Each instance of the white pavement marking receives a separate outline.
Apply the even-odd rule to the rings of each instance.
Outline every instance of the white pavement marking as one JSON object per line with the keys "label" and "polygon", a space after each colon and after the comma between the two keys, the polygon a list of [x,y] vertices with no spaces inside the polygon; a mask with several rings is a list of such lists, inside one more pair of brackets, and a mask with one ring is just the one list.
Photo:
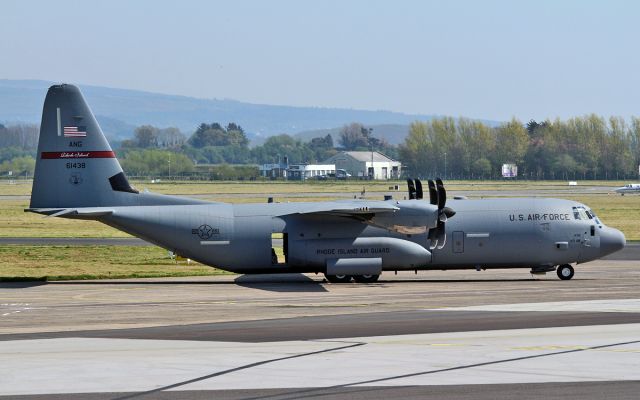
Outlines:
{"label": "white pavement marking", "polygon": [[611,299],[609,300],[562,301],[558,302],[523,303],[471,306],[461,307],[441,308],[437,310],[468,311],[529,311],[552,312],[623,312],[636,313],[640,312],[640,299]]}
{"label": "white pavement marking", "polygon": [[8,316],[18,314],[22,312],[28,311],[36,309],[43,309],[43,307],[28,307],[31,305],[28,303],[0,303],[0,312],[2,312],[1,316]]}
{"label": "white pavement marking", "polygon": [[[336,385],[420,385],[598,381],[603,380],[640,380],[640,324],[613,325],[485,331],[354,338],[346,340],[327,340],[253,343],[117,339],[73,338],[5,341],[0,343],[0,395],[63,393],[145,391],[171,386],[173,390],[191,390],[324,387]],[[263,361],[335,348],[358,342],[366,345],[276,361],[207,378],[209,375]]]}

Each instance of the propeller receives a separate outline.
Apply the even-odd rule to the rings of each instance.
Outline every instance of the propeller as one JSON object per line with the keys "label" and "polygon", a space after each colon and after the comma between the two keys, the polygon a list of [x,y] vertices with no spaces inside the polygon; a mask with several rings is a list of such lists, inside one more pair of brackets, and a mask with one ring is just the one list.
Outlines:
{"label": "propeller", "polygon": [[436,188],[434,181],[430,180],[428,182],[429,193],[430,195],[430,204],[435,205],[439,204],[438,203],[438,196]]}
{"label": "propeller", "polygon": [[414,181],[410,179],[407,179],[408,191],[410,201],[411,200],[416,199],[416,188],[414,184]]}
{"label": "propeller", "polygon": [[447,220],[455,215],[455,211],[449,207],[446,207],[446,201],[447,197],[445,188],[441,179],[437,178],[435,181],[429,180],[430,203],[438,206],[438,218],[436,228],[429,231],[428,237],[431,242],[430,249],[442,249],[446,243],[446,236],[445,223]]}
{"label": "propeller", "polygon": [[[455,215],[455,211],[446,205],[447,196],[442,180],[438,177],[435,181],[428,180],[429,199],[431,204],[438,207],[436,227],[429,230],[428,235],[430,242],[430,249],[442,249],[446,243],[446,235],[445,224],[447,220]],[[419,200],[423,199],[423,189],[421,181],[417,178],[415,181],[411,179],[407,179],[408,191],[410,200]]]}
{"label": "propeller", "polygon": [[423,199],[423,190],[421,181],[418,179],[415,180],[416,195],[416,199],[419,200]]}

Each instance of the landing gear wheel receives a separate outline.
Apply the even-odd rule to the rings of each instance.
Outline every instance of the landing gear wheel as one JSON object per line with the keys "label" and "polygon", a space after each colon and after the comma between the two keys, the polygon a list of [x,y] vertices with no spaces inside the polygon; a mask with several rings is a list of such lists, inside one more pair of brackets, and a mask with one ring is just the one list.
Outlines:
{"label": "landing gear wheel", "polygon": [[329,275],[325,274],[325,277],[329,282],[334,283],[347,283],[351,282],[352,276],[350,275]]}
{"label": "landing gear wheel", "polygon": [[361,283],[373,283],[377,281],[378,281],[379,275],[367,274],[369,275],[356,275],[353,277],[356,282]]}
{"label": "landing gear wheel", "polygon": [[570,280],[574,275],[574,269],[571,265],[567,264],[566,264],[558,266],[556,271],[558,276],[561,280]]}

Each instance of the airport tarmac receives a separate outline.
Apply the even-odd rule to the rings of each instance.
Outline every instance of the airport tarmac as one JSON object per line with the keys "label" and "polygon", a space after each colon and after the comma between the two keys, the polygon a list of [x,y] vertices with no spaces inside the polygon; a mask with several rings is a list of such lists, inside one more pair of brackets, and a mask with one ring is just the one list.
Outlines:
{"label": "airport tarmac", "polygon": [[561,282],[554,274],[532,277],[527,270],[444,271],[385,273],[377,284],[329,284],[317,275],[233,276],[81,282],[29,282],[0,284],[0,395],[28,398],[172,398],[189,399],[406,398],[481,399],[512,398],[638,398],[640,380],[640,260],[603,260],[578,266],[573,280]]}

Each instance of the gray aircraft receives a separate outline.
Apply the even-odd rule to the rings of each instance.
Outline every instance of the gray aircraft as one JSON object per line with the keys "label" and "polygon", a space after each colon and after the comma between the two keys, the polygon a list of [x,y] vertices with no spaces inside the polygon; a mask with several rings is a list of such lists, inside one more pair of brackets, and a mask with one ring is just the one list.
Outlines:
{"label": "gray aircraft", "polygon": [[[228,204],[138,191],[130,185],[120,165],[78,88],[72,85],[55,85],[50,88],[45,99],[30,208],[25,210],[55,217],[96,220],[204,264],[243,274],[268,273],[323,273],[330,282],[375,282],[382,271],[448,269],[529,268],[533,274],[556,270],[561,279],[571,279],[575,273],[571,264],[592,261],[623,248],[626,240],[620,231],[605,226],[586,205],[573,201],[556,199],[522,198],[482,200],[454,199],[447,204],[446,191],[440,179],[428,182],[428,202],[424,198],[421,180],[408,180],[409,200],[356,200],[303,203]],[[279,262],[274,250],[272,233],[283,233],[284,262]]]}
{"label": "gray aircraft", "polygon": [[621,194],[623,196],[626,194],[640,194],[640,184],[626,184],[625,186],[615,189],[616,192]]}

